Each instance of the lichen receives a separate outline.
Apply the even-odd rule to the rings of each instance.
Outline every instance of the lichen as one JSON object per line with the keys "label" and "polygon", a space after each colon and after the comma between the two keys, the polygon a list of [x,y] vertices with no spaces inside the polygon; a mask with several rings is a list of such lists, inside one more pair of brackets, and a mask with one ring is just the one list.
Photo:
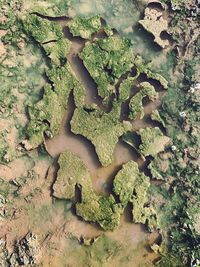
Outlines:
{"label": "lichen", "polygon": [[84,136],[94,144],[96,152],[102,165],[107,166],[112,163],[113,159],[113,154],[116,143],[117,144],[119,137],[123,135],[126,132],[131,129],[131,124],[127,122],[122,123],[119,121],[120,111],[120,107],[117,103],[113,103],[113,107],[112,112],[106,113],[98,109],[95,109],[89,112],[88,112],[82,108],[77,108],[75,111],[71,121],[71,129],[75,134],[79,134]]}
{"label": "lichen", "polygon": [[68,23],[67,26],[69,27],[70,31],[73,35],[74,36],[79,36],[85,39],[90,39],[94,33],[98,32],[101,28],[101,23],[100,16],[94,16],[89,18],[78,16],[77,16]]}

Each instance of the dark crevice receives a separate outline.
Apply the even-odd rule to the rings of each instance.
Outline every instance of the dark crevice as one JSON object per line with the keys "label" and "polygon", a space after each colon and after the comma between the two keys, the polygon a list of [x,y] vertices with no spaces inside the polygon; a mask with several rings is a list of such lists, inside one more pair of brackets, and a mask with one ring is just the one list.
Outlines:
{"label": "dark crevice", "polygon": [[153,2],[153,0],[151,3],[147,4],[147,7],[153,9],[159,10],[160,11],[164,11],[165,9],[162,3],[157,2]]}
{"label": "dark crevice", "polygon": [[58,22],[63,21],[67,21],[71,20],[71,18],[67,16],[58,16],[54,17],[42,14],[38,12],[33,12],[29,14],[31,14],[37,15],[37,16],[43,19],[47,19],[46,20]]}
{"label": "dark crevice", "polygon": [[55,43],[59,40],[54,39],[56,40],[50,40],[42,43],[42,45],[48,44],[51,43]]}

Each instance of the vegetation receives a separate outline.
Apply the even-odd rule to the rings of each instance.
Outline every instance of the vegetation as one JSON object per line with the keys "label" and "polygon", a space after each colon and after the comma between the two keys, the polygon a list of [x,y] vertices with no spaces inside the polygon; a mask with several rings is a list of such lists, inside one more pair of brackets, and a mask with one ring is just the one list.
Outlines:
{"label": "vegetation", "polygon": [[119,78],[128,71],[130,70],[133,64],[133,58],[130,41],[128,39],[124,39],[117,36],[111,36],[109,37],[95,40],[93,43],[87,42],[83,50],[80,54],[80,58],[82,59],[85,66],[96,83],[97,83],[99,95],[106,100],[114,91],[114,86]]}
{"label": "vegetation", "polygon": [[113,107],[111,112],[107,113],[102,111],[97,108],[92,109],[88,112],[85,108],[77,108],[75,111],[71,121],[71,130],[76,134],[80,134],[84,136],[92,142],[95,147],[96,152],[102,165],[107,166],[112,163],[113,159],[113,154],[116,143],[117,144],[119,137],[123,135],[127,131],[131,130],[131,125],[129,122],[125,122],[121,123],[119,120],[120,114],[120,107],[117,103],[113,103]]}
{"label": "vegetation", "polygon": [[71,20],[69,24],[67,24],[73,36],[79,36],[85,39],[89,39],[91,38],[93,33],[97,33],[101,28],[101,21],[99,16],[93,16],[89,18],[78,16]]}

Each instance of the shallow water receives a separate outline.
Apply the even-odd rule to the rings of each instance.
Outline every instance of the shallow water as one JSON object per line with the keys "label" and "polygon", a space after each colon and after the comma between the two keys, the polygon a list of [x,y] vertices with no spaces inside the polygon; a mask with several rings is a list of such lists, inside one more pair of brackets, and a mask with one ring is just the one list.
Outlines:
{"label": "shallow water", "polygon": [[[140,169],[144,171],[148,163],[143,161],[136,151],[132,147],[125,143],[120,139],[115,148],[114,153],[114,159],[112,164],[106,167],[102,167],[100,163],[93,144],[83,136],[77,135],[71,132],[70,123],[75,107],[73,97],[73,93],[71,93],[69,98],[67,110],[65,112],[59,134],[53,138],[46,140],[46,148],[50,155],[56,159],[61,152],[68,150],[80,157],[90,171],[94,190],[97,194],[106,195],[110,194],[114,177],[121,168],[122,165],[130,160],[133,160],[138,163]],[[152,242],[151,237],[155,239],[158,235],[158,232],[151,235],[145,231],[145,227],[141,225],[132,223],[131,209],[127,208],[121,219],[120,227],[111,232],[106,232],[106,235],[112,239],[116,240],[127,246],[129,243],[131,249],[136,248],[143,241],[143,252],[151,261],[157,258],[155,254],[145,249],[145,246]],[[72,40],[72,45],[68,60],[73,70],[77,77],[82,83],[86,90],[86,104],[97,103],[102,109],[102,101],[97,92],[97,86],[84,66],[82,61],[79,59],[78,54],[83,48],[85,41],[78,38],[73,38],[69,34],[66,28],[64,28],[65,35]],[[90,238],[98,236],[105,232],[96,225],[86,223],[72,214],[68,219],[66,226],[71,233],[78,238],[82,236]],[[154,126],[154,123],[147,118],[149,114],[160,105],[160,100],[154,102],[145,102],[144,109],[146,115],[143,120],[138,119],[132,122],[133,130],[138,130],[138,129],[150,126]],[[122,113],[122,119],[127,118],[127,106],[124,106]],[[129,266],[139,266],[131,260]],[[159,92],[160,98],[161,98],[164,92]]]}

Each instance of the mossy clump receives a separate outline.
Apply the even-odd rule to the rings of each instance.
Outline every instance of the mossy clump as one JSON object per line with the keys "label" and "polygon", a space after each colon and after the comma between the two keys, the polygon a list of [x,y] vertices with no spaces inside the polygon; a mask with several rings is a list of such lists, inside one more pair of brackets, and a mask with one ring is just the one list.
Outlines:
{"label": "mossy clump", "polygon": [[82,190],[81,199],[82,197],[81,203],[77,203],[76,206],[76,213],[80,216],[86,221],[97,223],[105,230],[112,230],[118,226],[120,222],[120,218],[123,210],[121,205],[117,203],[112,195],[108,197],[101,196],[97,196],[93,191],[93,193],[90,191]]}
{"label": "mossy clump", "polygon": [[138,113],[140,113],[140,119],[142,119],[144,115],[142,101],[144,97],[147,97],[152,101],[156,100],[158,98],[158,94],[155,90],[154,86],[153,86],[148,82],[144,82],[140,83],[141,90],[135,95],[132,97],[129,103],[129,109],[130,113],[129,114],[129,118],[133,120],[136,119]]}
{"label": "mossy clump", "polygon": [[130,40],[116,36],[111,36],[104,39],[96,39],[94,43],[87,42],[83,50],[80,54],[80,58],[82,59],[85,66],[94,80],[98,86],[98,91],[99,95],[103,98],[108,98],[114,91],[114,86],[119,78],[125,73],[130,70],[133,65],[133,57],[132,53]]}
{"label": "mossy clump", "polygon": [[94,144],[96,152],[102,165],[107,166],[112,163],[113,159],[113,154],[116,143],[117,144],[119,137],[129,130],[131,130],[131,125],[129,122],[125,122],[121,123],[119,120],[120,114],[120,107],[117,103],[113,103],[113,108],[110,113],[106,113],[98,109],[94,109],[88,112],[83,108],[77,108],[75,111],[71,121],[71,129],[73,133],[83,135]]}
{"label": "mossy clump", "polygon": [[164,89],[168,89],[168,81],[161,75],[160,74],[153,71],[152,72],[152,68],[151,63],[148,63],[144,61],[142,57],[138,55],[138,56],[135,57],[134,62],[135,67],[137,71],[137,76],[138,76],[143,73],[146,74],[147,78],[152,79],[157,81],[162,85]]}
{"label": "mossy clump", "polygon": [[61,154],[58,161],[59,169],[56,181],[53,186],[54,193],[53,194],[55,197],[63,199],[75,199],[75,189],[77,185],[80,189],[81,193],[81,202],[76,204],[76,211],[77,215],[81,217],[86,221],[97,223],[105,230],[109,230],[113,229],[119,225],[120,219],[121,214],[123,210],[121,204],[116,203],[115,198],[111,195],[108,197],[98,196],[94,191],[92,185],[90,173],[80,158],[74,155],[70,152],[66,151]]}
{"label": "mossy clump", "polygon": [[134,84],[135,78],[136,77],[129,77],[123,81],[120,85],[119,90],[119,101],[123,103],[124,102],[129,99],[130,94]]}
{"label": "mossy clump", "polygon": [[92,36],[92,34],[97,33],[101,28],[101,20],[99,15],[88,18],[80,16],[78,16],[72,19],[67,25],[69,27],[70,31],[73,35],[74,36],[79,36],[85,39],[90,39]]}
{"label": "mossy clump", "polygon": [[34,38],[37,42],[41,44],[46,43],[52,41],[56,41],[63,38],[63,34],[62,29],[58,23],[51,21],[47,19],[42,18],[36,14],[28,14],[23,21],[24,29],[26,33]]}
{"label": "mossy clump", "polygon": [[33,148],[37,147],[37,146],[43,142],[44,134],[44,132],[47,136],[52,137],[58,133],[61,123],[63,117],[64,109],[60,102],[58,95],[52,90],[51,86],[47,85],[44,88],[44,93],[43,97],[40,101],[33,105],[29,106],[28,112],[29,112],[30,119],[30,123],[28,125],[27,129],[27,133],[29,140],[29,141]]}
{"label": "mossy clump", "polygon": [[56,65],[61,65],[59,64],[63,61],[64,63],[67,59],[67,55],[69,54],[71,46],[71,42],[67,39],[62,38],[62,39],[44,44],[42,46],[45,51],[46,55],[50,58],[51,62]]}
{"label": "mossy clump", "polygon": [[129,162],[123,165],[121,170],[119,171],[114,180],[113,187],[114,185],[113,189],[114,193],[119,196],[119,199],[123,206],[126,206],[133,196],[133,192],[136,180],[139,176],[140,174],[137,163],[133,162],[134,161],[129,161]]}
{"label": "mossy clump", "polygon": [[64,38],[64,35],[61,27],[57,22],[48,20],[48,19],[43,18],[36,14],[28,14],[24,20],[23,21],[24,30],[28,36],[31,36],[36,41],[37,41],[44,50],[46,54],[50,59],[52,63],[56,65],[60,65],[62,61],[66,62],[66,58],[70,50],[71,44],[71,43],[68,39]]}
{"label": "mossy clump", "polygon": [[165,127],[165,123],[163,119],[161,117],[158,110],[154,110],[154,112],[153,110],[150,116],[152,120],[157,122],[161,123],[163,127]]}
{"label": "mossy clump", "polygon": [[27,129],[27,133],[29,141],[32,147],[36,147],[42,143],[44,138],[44,133],[50,138],[58,134],[62,119],[67,106],[70,93],[74,88],[75,105],[83,107],[85,99],[85,93],[84,88],[81,83],[77,80],[70,67],[67,62],[64,66],[58,66],[54,65],[52,68],[47,71],[47,75],[52,84],[46,84],[44,88],[44,93],[42,99],[35,104],[31,105],[28,110],[30,119]]}
{"label": "mossy clump", "polygon": [[113,189],[114,193],[118,196],[121,203],[123,207],[127,206],[128,202],[132,203],[133,209],[132,207],[133,222],[138,223],[147,224],[149,231],[153,231],[157,226],[157,222],[156,213],[152,206],[145,206],[148,201],[148,191],[150,184],[150,178],[145,175],[139,171],[137,163],[131,161],[127,162],[129,163],[124,164],[121,170],[119,171],[114,180]]}
{"label": "mossy clump", "polygon": [[50,69],[46,73],[49,79],[53,86],[53,89],[58,96],[59,100],[61,105],[66,108],[67,106],[69,95],[74,86],[75,78],[75,76],[74,76],[70,66],[69,63],[64,64],[66,65],[60,66],[54,66]]}
{"label": "mossy clump", "polygon": [[65,199],[73,199],[75,196],[75,186],[77,185],[81,185],[83,191],[84,190],[92,190],[92,186],[90,174],[88,170],[80,158],[74,155],[71,152],[68,151],[61,153],[58,160],[59,168],[56,181],[53,187],[54,192],[53,195],[58,198]]}
{"label": "mossy clump", "polygon": [[169,137],[163,135],[163,134],[159,128],[157,127],[152,128],[150,127],[146,127],[148,128],[140,129],[138,132],[141,138],[141,143],[139,147],[141,153],[144,157],[149,156],[149,155],[154,156],[159,153],[159,152],[164,151],[165,146],[169,143],[170,139]]}

